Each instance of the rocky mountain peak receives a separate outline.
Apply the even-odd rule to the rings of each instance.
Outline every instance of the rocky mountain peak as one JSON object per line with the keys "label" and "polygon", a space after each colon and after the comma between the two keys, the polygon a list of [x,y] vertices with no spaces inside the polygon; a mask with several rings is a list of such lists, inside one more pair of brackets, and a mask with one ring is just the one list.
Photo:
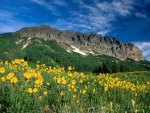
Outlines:
{"label": "rocky mountain peak", "polygon": [[30,37],[36,37],[41,38],[47,40],[47,39],[51,40],[55,40],[64,48],[69,52],[73,52],[72,51],[80,53],[84,53],[83,55],[93,54],[94,55],[106,55],[116,57],[123,60],[130,58],[136,60],[144,60],[144,58],[141,52],[138,47],[137,47],[132,44],[127,43],[123,43],[119,41],[115,38],[108,36],[104,36],[96,34],[97,33],[88,34],[77,32],[72,31],[68,30],[59,30],[50,26],[46,25],[40,25],[42,26],[31,27],[27,27],[23,28],[16,32],[23,36]]}

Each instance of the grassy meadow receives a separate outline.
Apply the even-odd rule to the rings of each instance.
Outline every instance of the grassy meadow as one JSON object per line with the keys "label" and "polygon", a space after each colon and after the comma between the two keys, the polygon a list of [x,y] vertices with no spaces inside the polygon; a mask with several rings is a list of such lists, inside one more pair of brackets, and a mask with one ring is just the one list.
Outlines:
{"label": "grassy meadow", "polygon": [[105,73],[105,74],[100,73],[96,75],[89,73],[76,72],[73,67],[69,66],[67,70],[62,67],[58,68],[53,67],[49,66],[48,68],[45,64],[40,64],[37,62],[36,66],[30,66],[27,62],[22,59],[17,59],[10,62],[6,61],[4,62],[0,61],[0,113],[150,113],[150,71],[135,72],[110,74]]}

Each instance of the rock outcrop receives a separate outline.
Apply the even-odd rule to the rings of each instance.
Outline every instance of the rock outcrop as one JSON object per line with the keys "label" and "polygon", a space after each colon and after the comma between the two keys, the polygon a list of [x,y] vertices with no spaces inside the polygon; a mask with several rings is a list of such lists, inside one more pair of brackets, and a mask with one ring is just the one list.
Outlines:
{"label": "rock outcrop", "polygon": [[43,38],[44,40],[48,40],[48,39],[52,40],[56,40],[60,45],[68,51],[72,52],[74,48],[71,47],[75,47],[77,48],[81,51],[85,53],[86,55],[90,54],[99,55],[106,55],[116,57],[120,59],[124,60],[128,58],[140,61],[140,60],[144,60],[144,58],[141,52],[138,47],[134,46],[133,44],[123,43],[114,38],[106,36],[104,36],[96,34],[88,34],[77,32],[66,30],[59,30],[52,27],[45,25],[41,25],[43,26],[31,27],[26,27],[16,32],[23,36],[30,37],[34,37]]}

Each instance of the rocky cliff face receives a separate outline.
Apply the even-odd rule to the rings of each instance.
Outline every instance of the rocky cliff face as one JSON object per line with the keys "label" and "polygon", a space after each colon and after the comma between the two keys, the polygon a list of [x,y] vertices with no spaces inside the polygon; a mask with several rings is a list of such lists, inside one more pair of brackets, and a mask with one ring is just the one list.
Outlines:
{"label": "rocky cliff face", "polygon": [[53,28],[49,26],[43,25],[44,26],[30,27],[26,27],[16,32],[23,36],[30,37],[35,37],[42,38],[45,40],[49,39],[51,40],[55,40],[64,48],[69,52],[73,51],[78,52],[84,55],[92,54],[97,55],[106,55],[116,57],[123,60],[130,58],[136,60],[143,60],[144,58],[141,52],[138,48],[132,44],[123,43],[114,38],[111,37],[94,34],[86,34],[78,32],[71,31],[65,30],[60,30]]}

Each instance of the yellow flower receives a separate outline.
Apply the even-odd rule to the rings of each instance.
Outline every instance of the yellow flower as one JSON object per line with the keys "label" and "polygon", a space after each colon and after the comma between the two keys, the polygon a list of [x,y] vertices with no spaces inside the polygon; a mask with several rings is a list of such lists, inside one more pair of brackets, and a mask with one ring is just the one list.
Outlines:
{"label": "yellow flower", "polygon": [[85,89],[88,89],[87,85],[85,85]]}
{"label": "yellow flower", "polygon": [[33,83],[39,86],[43,84],[43,78],[39,78]]}
{"label": "yellow flower", "polygon": [[35,88],[33,89],[33,93],[35,93],[39,90],[36,88]]}
{"label": "yellow flower", "polygon": [[55,82],[57,79],[56,75],[53,79]]}
{"label": "yellow flower", "polygon": [[31,77],[30,73],[24,73],[24,77],[28,79],[32,78]]}
{"label": "yellow flower", "polygon": [[137,92],[136,94],[135,92],[135,96],[138,96]]}
{"label": "yellow flower", "polygon": [[69,72],[70,71],[73,69],[70,65],[68,68]]}
{"label": "yellow flower", "polygon": [[68,84],[68,87],[71,87],[71,84]]}
{"label": "yellow flower", "polygon": [[76,87],[73,85],[71,85],[71,88],[74,89]]}
{"label": "yellow flower", "polygon": [[95,87],[92,92],[93,93],[95,93],[96,89],[95,91]]}
{"label": "yellow flower", "polygon": [[0,68],[0,73],[4,73],[5,72],[5,68]]}
{"label": "yellow flower", "polygon": [[24,66],[28,66],[28,63],[26,62],[23,63]]}
{"label": "yellow flower", "polygon": [[66,74],[70,77],[72,77],[74,75],[71,73]]}
{"label": "yellow flower", "polygon": [[8,61],[5,61],[4,65],[7,66],[8,65]]}
{"label": "yellow flower", "polygon": [[75,87],[74,92],[77,92],[77,89]]}
{"label": "yellow flower", "polygon": [[64,85],[68,82],[65,80],[66,79],[62,80],[62,84]]}
{"label": "yellow flower", "polygon": [[15,59],[15,61],[14,62],[18,64],[19,64],[19,59]]}
{"label": "yellow flower", "polygon": [[108,91],[108,87],[106,87],[108,86],[104,87],[104,91],[107,92]]}
{"label": "yellow flower", "polygon": [[40,101],[42,98],[42,96],[39,96]]}
{"label": "yellow flower", "polygon": [[78,81],[82,84],[83,82],[83,80]]}
{"label": "yellow flower", "polygon": [[74,79],[73,81],[72,79],[71,84],[75,85],[76,83]]}
{"label": "yellow flower", "polygon": [[6,81],[6,78],[5,77],[1,77],[0,79],[3,81]]}
{"label": "yellow flower", "polygon": [[64,96],[65,93],[62,91],[60,93],[61,96]]}
{"label": "yellow flower", "polygon": [[62,80],[66,80],[65,79],[64,75],[63,77],[61,77]]}
{"label": "yellow flower", "polygon": [[61,78],[59,76],[57,79],[57,83],[60,84],[61,82]]}
{"label": "yellow flower", "polygon": [[14,73],[9,73],[6,77],[7,79],[11,79],[14,75]]}
{"label": "yellow flower", "polygon": [[28,93],[31,93],[29,94],[33,93],[33,92],[32,88],[28,88]]}
{"label": "yellow flower", "polygon": [[39,64],[38,64],[36,64],[36,68],[38,68],[39,70],[40,66]]}
{"label": "yellow flower", "polygon": [[18,80],[16,77],[13,77],[13,79],[12,77],[10,81],[15,84],[16,82],[17,84]]}
{"label": "yellow flower", "polygon": [[83,90],[82,93],[85,94],[86,92],[86,90]]}
{"label": "yellow flower", "polygon": [[47,91],[44,91],[43,94],[45,96],[47,96]]}
{"label": "yellow flower", "polygon": [[20,62],[25,62],[24,59],[20,59]]}

